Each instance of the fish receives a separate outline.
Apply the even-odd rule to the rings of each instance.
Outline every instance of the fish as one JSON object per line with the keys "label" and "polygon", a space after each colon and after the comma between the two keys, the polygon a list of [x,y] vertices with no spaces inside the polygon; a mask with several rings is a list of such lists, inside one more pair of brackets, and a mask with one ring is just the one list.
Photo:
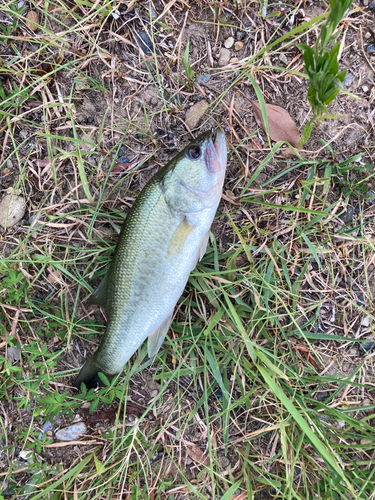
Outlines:
{"label": "fish", "polygon": [[212,130],[203,133],[178,154],[152,177],[139,194],[124,221],[108,272],[91,297],[90,302],[101,306],[106,310],[108,317],[106,328],[99,348],[85,363],[72,385],[79,388],[83,382],[88,388],[100,384],[99,371],[110,380],[124,369],[125,365],[146,339],[148,339],[148,357],[153,358],[160,348],[169,329],[175,306],[184,290],[190,274],[205,253],[209,237],[209,232],[221,198],[227,162],[227,147],[223,131],[218,129],[215,136]]}

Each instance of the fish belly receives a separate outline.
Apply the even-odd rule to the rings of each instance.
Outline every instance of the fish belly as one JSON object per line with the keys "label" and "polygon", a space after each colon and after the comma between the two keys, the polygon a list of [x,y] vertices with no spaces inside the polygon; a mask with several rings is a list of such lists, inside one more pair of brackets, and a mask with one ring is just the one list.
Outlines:
{"label": "fish belly", "polygon": [[102,371],[109,374],[119,373],[126,363],[148,336],[157,330],[172,314],[174,308],[186,285],[190,273],[197,263],[198,256],[217,209],[217,205],[205,210],[187,215],[187,222],[191,228],[182,245],[177,246],[177,250],[171,252],[171,240],[182,222],[184,215],[172,213],[162,195],[156,201],[151,202],[132,220],[128,220],[128,225],[118,245],[111,270],[112,291],[109,296],[109,319],[104,337],[96,356]]}

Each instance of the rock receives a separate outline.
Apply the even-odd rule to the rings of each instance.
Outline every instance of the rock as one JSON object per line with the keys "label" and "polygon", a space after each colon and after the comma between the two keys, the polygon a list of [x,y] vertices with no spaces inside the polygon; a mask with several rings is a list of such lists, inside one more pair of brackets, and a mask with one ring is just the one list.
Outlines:
{"label": "rock", "polygon": [[31,10],[27,13],[26,18],[26,26],[33,32],[34,32],[38,29],[39,19],[38,13],[35,11]]}
{"label": "rock", "polygon": [[219,461],[220,465],[223,470],[227,470],[227,469],[230,464],[230,462],[228,458],[224,456],[220,457],[219,456]]}
{"label": "rock", "polygon": [[8,169],[12,169],[13,167],[13,163],[9,158],[6,162],[6,165]]}
{"label": "rock", "polygon": [[228,64],[231,57],[230,51],[228,49],[224,48],[223,48],[220,50],[218,63],[219,67],[223,67],[227,65]]}
{"label": "rock", "polygon": [[235,51],[240,51],[243,47],[243,42],[241,41],[237,41],[234,46]]}
{"label": "rock", "polygon": [[28,131],[24,129],[21,129],[19,133],[19,135],[23,140],[27,138],[28,134]]}
{"label": "rock", "polygon": [[317,401],[323,401],[327,399],[330,395],[330,393],[326,391],[322,391],[324,392],[319,392],[316,396]]}
{"label": "rock", "polygon": [[181,98],[178,96],[169,96],[164,99],[168,102],[177,106],[181,106],[182,104],[182,98]]}
{"label": "rock", "polygon": [[120,157],[118,161],[120,162],[118,163],[125,164],[130,163],[130,160],[125,156],[121,156],[123,157]]}
{"label": "rock", "polygon": [[361,321],[361,325],[365,327],[369,327],[370,323],[370,316],[365,316]]}
{"label": "rock", "polygon": [[44,432],[49,432],[53,430],[53,423],[49,420],[47,420],[44,424],[40,433],[39,434],[37,439],[40,440],[42,439]]}
{"label": "rock", "polygon": [[234,38],[232,37],[230,37],[226,39],[224,43],[225,48],[229,49],[233,46],[234,42]]}
{"label": "rock", "polygon": [[339,213],[339,218],[341,219],[344,224],[348,224],[352,222],[353,221],[354,211],[353,207],[352,207],[348,205],[347,208],[347,210],[340,214]]}
{"label": "rock", "polygon": [[19,361],[21,356],[20,354],[20,350],[18,348],[14,347],[9,347],[7,350],[7,356],[10,361],[15,362]]}
{"label": "rock", "polygon": [[286,65],[290,64],[289,63],[289,61],[287,57],[284,53],[281,53],[279,56],[279,58],[280,62],[284,63]]}
{"label": "rock", "polygon": [[77,423],[72,425],[59,430],[55,433],[56,440],[65,441],[67,442],[77,440],[83,435],[87,432],[87,428],[84,422],[79,422]]}
{"label": "rock", "polygon": [[354,80],[354,76],[348,71],[345,77],[344,81],[344,85],[347,87],[348,87],[352,84]]}
{"label": "rock", "polygon": [[268,178],[268,177],[265,173],[261,173],[256,177],[255,181],[260,184],[263,184]]}
{"label": "rock", "polygon": [[208,74],[203,73],[198,76],[197,81],[198,84],[204,84],[208,82],[210,80],[211,76]]}
{"label": "rock", "polygon": [[238,57],[234,57],[230,59],[229,63],[232,64],[238,63],[239,59]]}
{"label": "rock", "polygon": [[15,194],[9,194],[4,197],[0,203],[0,224],[4,229],[9,228],[13,226],[19,222],[23,217],[25,213],[26,207],[26,203],[24,198]]}
{"label": "rock", "polygon": [[366,51],[370,53],[371,53],[375,52],[375,44],[370,44],[372,45],[367,46]]}
{"label": "rock", "polygon": [[371,352],[375,347],[375,342],[371,341],[367,342],[365,342],[360,345],[361,354],[364,355],[368,352]]}
{"label": "rock", "polygon": [[196,103],[186,111],[185,120],[189,128],[192,129],[196,128],[200,120],[204,114],[209,105],[205,100],[201,100]]}
{"label": "rock", "polygon": [[246,32],[242,31],[237,31],[236,36],[236,40],[240,41],[244,40],[246,36]]}
{"label": "rock", "polygon": [[[365,398],[362,402],[361,406],[365,407],[374,405],[373,404],[373,403],[369,398]],[[365,409],[366,413],[370,413],[370,414],[374,412],[374,410],[375,409],[371,408],[366,410]]]}
{"label": "rock", "polygon": [[373,444],[373,439],[363,438],[362,440],[361,438],[360,444],[365,444],[363,445],[369,444]]}
{"label": "rock", "polygon": [[136,41],[137,45],[141,48],[145,55],[150,55],[153,53],[153,49],[154,49],[152,41],[146,32],[142,31],[139,31],[136,35]]}
{"label": "rock", "polygon": [[362,88],[363,92],[368,92],[369,91],[369,87],[367,85],[363,85]]}

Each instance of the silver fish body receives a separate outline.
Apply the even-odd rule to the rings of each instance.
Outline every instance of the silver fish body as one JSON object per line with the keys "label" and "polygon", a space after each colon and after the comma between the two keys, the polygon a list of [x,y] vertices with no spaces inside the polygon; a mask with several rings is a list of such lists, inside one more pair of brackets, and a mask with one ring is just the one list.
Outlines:
{"label": "silver fish body", "polygon": [[214,143],[210,131],[203,134],[181,152],[153,177],[141,192],[124,222],[109,271],[104,279],[92,296],[92,301],[105,307],[108,314],[108,322],[100,347],[86,363],[74,383],[77,388],[82,382],[91,386],[98,372],[102,372],[110,378],[122,371],[126,363],[148,337],[148,353],[151,358],[157,353],[169,328],[175,306],[186,285],[189,275],[205,252],[210,228],[221,197],[226,165],[227,152],[224,134],[218,130]]}

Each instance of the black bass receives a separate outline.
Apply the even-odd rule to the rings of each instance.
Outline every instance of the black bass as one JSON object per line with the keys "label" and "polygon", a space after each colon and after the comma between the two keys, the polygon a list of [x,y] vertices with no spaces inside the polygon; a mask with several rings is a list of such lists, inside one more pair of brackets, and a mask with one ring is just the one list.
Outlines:
{"label": "black bass", "polygon": [[74,384],[78,388],[82,382],[90,387],[98,382],[97,372],[103,372],[109,379],[121,372],[127,362],[148,337],[148,354],[151,358],[157,353],[169,328],[175,306],[185,287],[190,273],[205,253],[211,225],[221,198],[227,159],[227,150],[224,134],[219,130],[214,139],[211,132],[204,133],[189,145],[156,174],[150,180],[139,195],[125,220],[108,273],[91,297],[91,302],[103,306],[108,314],[108,322],[100,347],[82,368]]}

